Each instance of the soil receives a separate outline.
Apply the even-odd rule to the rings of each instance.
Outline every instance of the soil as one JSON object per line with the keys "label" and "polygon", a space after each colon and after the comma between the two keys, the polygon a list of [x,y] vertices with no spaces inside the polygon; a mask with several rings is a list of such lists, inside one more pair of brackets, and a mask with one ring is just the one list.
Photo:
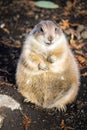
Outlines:
{"label": "soil", "polygon": [[[15,0],[15,1],[10,0],[4,1],[6,0],[1,0],[0,3],[0,94],[4,94],[8,95],[12,97],[20,103],[23,111],[17,110],[12,111],[12,110],[8,108],[5,108],[4,111],[6,114],[1,130],[87,130],[87,76],[81,76],[81,82],[80,89],[79,93],[75,102],[69,105],[67,105],[67,111],[65,112],[58,111],[54,109],[52,110],[43,109],[38,107],[33,104],[24,102],[24,98],[22,96],[17,90],[17,86],[15,80],[15,76],[16,68],[24,40],[26,35],[33,27],[36,24],[41,20],[44,19],[49,19],[55,21],[57,22],[55,23],[60,23],[61,19],[68,19],[72,24],[77,23],[83,25],[87,30],[87,14],[79,12],[77,12],[77,9],[80,9],[80,11],[87,11],[86,9],[87,1],[83,0],[83,1],[79,0],[75,7],[70,10],[70,14],[66,15],[64,14],[65,8],[67,4],[67,1],[63,0],[57,1],[58,0],[53,1],[58,4],[60,8],[56,9],[46,9],[37,7],[31,2],[33,1],[23,0],[19,1]],[[81,41],[85,43],[85,46],[81,50],[84,55],[87,56],[87,49],[86,45],[87,43],[87,39],[81,39],[83,40]],[[87,66],[82,69],[80,69],[81,74],[85,73],[87,69]],[[72,49],[76,55],[76,49],[72,48]],[[76,26],[72,27],[72,28],[76,29],[77,27]]]}

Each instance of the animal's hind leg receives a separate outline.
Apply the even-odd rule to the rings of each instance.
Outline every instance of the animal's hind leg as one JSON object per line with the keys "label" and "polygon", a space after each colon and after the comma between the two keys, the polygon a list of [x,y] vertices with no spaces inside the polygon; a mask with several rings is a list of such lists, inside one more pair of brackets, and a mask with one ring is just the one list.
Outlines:
{"label": "animal's hind leg", "polygon": [[67,104],[72,102],[72,100],[73,102],[76,97],[78,92],[79,86],[78,88],[77,84],[72,84],[72,86],[60,99],[56,99],[56,102],[52,105],[51,106],[51,107],[55,107],[59,110],[61,110],[65,111],[66,110],[66,106]]}

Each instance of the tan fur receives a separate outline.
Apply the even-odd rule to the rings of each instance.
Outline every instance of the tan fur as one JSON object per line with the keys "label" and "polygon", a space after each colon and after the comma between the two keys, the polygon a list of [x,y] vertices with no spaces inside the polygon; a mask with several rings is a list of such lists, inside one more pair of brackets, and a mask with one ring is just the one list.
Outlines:
{"label": "tan fur", "polygon": [[[79,87],[79,72],[77,64],[75,59],[70,49],[69,48],[67,41],[62,31],[58,28],[57,33],[54,29],[58,27],[51,21],[41,21],[33,30],[29,35],[25,41],[21,55],[18,63],[16,75],[16,81],[18,85],[18,89],[21,94],[29,101],[38,105],[44,108],[51,108],[55,107],[59,109],[65,109],[66,105],[71,102],[74,101],[78,93]],[[40,27],[38,32],[37,30],[38,30],[37,26]],[[41,64],[41,66],[39,69],[39,64]],[[49,39],[50,35],[52,37]],[[53,42],[52,44],[51,46],[51,42]]]}

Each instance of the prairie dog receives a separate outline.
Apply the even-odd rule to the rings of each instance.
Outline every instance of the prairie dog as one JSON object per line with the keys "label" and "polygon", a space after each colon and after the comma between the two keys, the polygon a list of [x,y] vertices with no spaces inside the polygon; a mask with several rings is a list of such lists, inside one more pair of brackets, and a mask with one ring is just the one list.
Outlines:
{"label": "prairie dog", "polygon": [[69,47],[68,43],[64,34],[60,28],[54,23],[51,21],[47,20],[43,20],[34,27],[34,28],[27,37],[24,43],[17,67],[16,77],[16,81],[18,86],[18,90],[26,99],[26,100],[36,104],[36,105],[40,106],[44,108],[56,108],[59,110],[65,110],[67,104],[73,102],[76,97],[78,93],[80,76],[78,67],[75,59]]}

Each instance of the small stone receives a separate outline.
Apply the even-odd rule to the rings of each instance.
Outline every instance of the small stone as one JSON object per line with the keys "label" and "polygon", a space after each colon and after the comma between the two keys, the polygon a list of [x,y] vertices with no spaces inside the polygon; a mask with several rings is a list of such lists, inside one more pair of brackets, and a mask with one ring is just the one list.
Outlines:
{"label": "small stone", "polygon": [[39,15],[35,15],[35,19],[36,21],[39,17]]}
{"label": "small stone", "polygon": [[5,26],[4,22],[3,24],[0,25],[0,28],[4,28]]}
{"label": "small stone", "polygon": [[16,17],[19,18],[20,18],[20,15],[18,13]]}
{"label": "small stone", "polygon": [[72,2],[71,1],[67,1],[66,4],[68,6],[72,5]]}
{"label": "small stone", "polygon": [[81,35],[83,39],[87,39],[87,31],[83,31],[81,34]]}
{"label": "small stone", "polygon": [[21,42],[18,40],[15,41],[16,45],[17,45],[21,46]]}
{"label": "small stone", "polygon": [[83,26],[85,25],[79,25],[77,29],[77,33],[78,31],[79,33],[83,31],[85,27]]}

